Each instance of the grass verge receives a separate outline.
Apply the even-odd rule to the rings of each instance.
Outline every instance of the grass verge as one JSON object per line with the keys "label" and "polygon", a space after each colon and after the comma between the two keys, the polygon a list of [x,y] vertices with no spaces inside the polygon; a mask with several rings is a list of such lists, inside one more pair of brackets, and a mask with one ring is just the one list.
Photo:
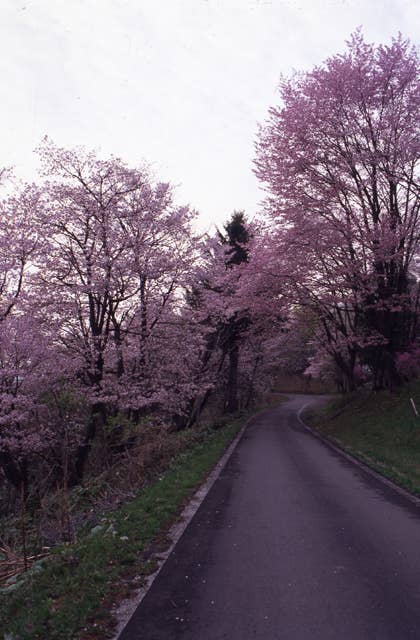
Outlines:
{"label": "grass verge", "polygon": [[378,392],[361,392],[349,397],[335,398],[322,407],[304,412],[303,418],[307,424],[352,455],[416,495],[420,495],[420,418],[415,415],[411,402],[412,397],[420,413],[420,383],[415,381],[392,393],[386,391]]}
{"label": "grass verge", "polygon": [[[242,416],[216,431],[210,431],[204,440],[178,455],[164,474],[140,492],[138,496],[115,511],[106,513],[98,526],[80,533],[77,544],[58,547],[47,561],[32,568],[21,584],[11,585],[8,591],[3,589],[0,595],[0,628],[6,640],[66,640],[108,638],[112,636],[113,622],[109,611],[113,603],[129,595],[131,588],[140,586],[142,577],[153,571],[153,560],[149,560],[151,544],[156,549],[167,546],[164,533],[174,521],[188,498],[201,483],[245,422],[246,417]],[[140,582],[132,583],[135,576],[140,576]]]}

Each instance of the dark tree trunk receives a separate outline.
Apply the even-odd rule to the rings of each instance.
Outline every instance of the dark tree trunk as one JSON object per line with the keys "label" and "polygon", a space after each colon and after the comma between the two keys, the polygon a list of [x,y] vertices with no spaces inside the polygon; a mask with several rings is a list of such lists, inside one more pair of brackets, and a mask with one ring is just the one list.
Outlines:
{"label": "dark tree trunk", "polygon": [[398,353],[405,351],[412,340],[412,332],[416,322],[415,318],[417,301],[410,300],[409,281],[405,267],[397,261],[392,260],[388,262],[379,262],[374,265],[378,276],[378,284],[376,294],[366,298],[362,322],[369,332],[371,331],[383,337],[383,343],[367,348],[362,353],[365,361],[371,368],[373,375],[374,389],[380,389],[387,388],[391,390],[397,387],[402,383],[402,379],[397,370],[396,361]]}
{"label": "dark tree trunk", "polygon": [[145,276],[141,276],[140,285],[140,353],[139,361],[140,369],[144,369],[146,362],[146,343],[148,331],[147,305],[146,294],[146,283],[147,281]]}
{"label": "dark tree trunk", "polygon": [[121,328],[119,324],[115,322],[114,327],[114,337],[117,359],[117,378],[119,379],[123,376],[124,372],[124,363],[122,347]]}
{"label": "dark tree trunk", "polygon": [[374,389],[377,390],[386,389],[393,390],[402,384],[402,378],[397,369],[395,354],[386,349],[382,349],[377,355],[375,362],[374,375]]}
{"label": "dark tree trunk", "polygon": [[186,415],[175,415],[173,418],[173,430],[176,431],[192,428],[199,418],[203,411],[211,395],[211,391],[209,388],[204,394],[191,400],[188,407]]}
{"label": "dark tree trunk", "polygon": [[254,398],[254,385],[257,371],[260,364],[262,360],[262,356],[257,356],[254,365],[250,379],[248,389],[248,391],[244,405],[245,409],[249,409]]}
{"label": "dark tree trunk", "polygon": [[5,450],[0,453],[0,464],[9,483],[17,490],[21,489],[22,485],[23,485],[25,497],[27,495],[28,487],[28,467],[26,459],[19,461],[14,460],[11,454]]}
{"label": "dark tree trunk", "polygon": [[340,374],[339,378],[336,379],[337,386],[342,393],[348,393],[354,391],[356,387],[356,383],[355,379],[354,370],[356,362],[356,352],[352,349],[347,351],[347,358],[343,357],[341,353],[334,353],[334,359]]}
{"label": "dark tree trunk", "polygon": [[83,441],[78,447],[76,451],[75,459],[73,468],[69,478],[69,486],[71,487],[80,483],[83,479],[85,472],[87,459],[92,447],[93,442],[98,431],[105,423],[106,419],[106,409],[104,403],[98,402],[92,406],[88,422]]}
{"label": "dark tree trunk", "polygon": [[225,413],[234,413],[238,411],[238,374],[239,352],[239,345],[235,342],[231,347],[228,354],[229,358],[228,380],[226,392],[225,409]]}

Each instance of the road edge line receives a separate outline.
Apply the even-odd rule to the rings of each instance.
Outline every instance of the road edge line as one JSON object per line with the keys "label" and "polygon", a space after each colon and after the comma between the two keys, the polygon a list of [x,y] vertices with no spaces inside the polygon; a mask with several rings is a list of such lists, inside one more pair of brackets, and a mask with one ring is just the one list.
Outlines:
{"label": "road edge line", "polygon": [[247,419],[245,423],[208,475],[186,504],[173,526],[167,531],[167,536],[171,542],[169,547],[164,552],[160,552],[156,558],[158,566],[155,572],[145,577],[145,582],[130,598],[126,599],[116,607],[111,610],[112,615],[117,619],[117,625],[112,640],[119,640],[127,625],[161,571],[172,552],[204,500],[226,465],[243,436],[250,423],[267,409],[263,409]]}
{"label": "road edge line", "polygon": [[363,461],[355,457],[347,451],[305,423],[301,417],[303,412],[314,401],[309,401],[295,414],[302,427],[314,437],[321,441],[328,447],[345,458],[356,466],[360,468],[370,475],[413,503],[416,507],[420,507],[420,498],[411,493],[406,489],[397,484],[387,477]]}

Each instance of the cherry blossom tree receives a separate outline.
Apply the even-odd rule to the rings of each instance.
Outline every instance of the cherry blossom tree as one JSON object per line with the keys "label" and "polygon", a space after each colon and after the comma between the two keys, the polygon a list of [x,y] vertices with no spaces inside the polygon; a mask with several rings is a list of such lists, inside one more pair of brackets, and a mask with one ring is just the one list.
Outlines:
{"label": "cherry blossom tree", "polygon": [[17,306],[20,297],[27,294],[27,284],[26,280],[36,252],[40,250],[39,218],[41,203],[41,195],[39,189],[33,185],[25,185],[18,189],[16,193],[4,198],[0,203],[0,322],[9,316]]}
{"label": "cherry blossom tree", "polygon": [[415,49],[400,36],[387,46],[375,46],[366,43],[358,30],[351,38],[344,54],[334,56],[311,71],[283,79],[280,88],[282,104],[270,109],[269,119],[260,131],[257,147],[256,172],[268,191],[267,210],[275,226],[267,256],[268,271],[280,281],[283,294],[316,312],[323,327],[325,339],[339,367],[346,372],[350,388],[357,356],[372,368],[376,386],[391,385],[398,381],[395,357],[409,344],[412,321],[409,285],[410,271],[419,241],[419,112],[420,106],[419,61]]}
{"label": "cherry blossom tree", "polygon": [[254,304],[253,295],[257,289],[255,285],[255,272],[251,270],[248,261],[251,246],[258,231],[246,218],[243,212],[235,211],[224,226],[223,232],[219,231],[203,241],[202,258],[196,270],[195,278],[187,299],[195,325],[202,330],[201,364],[196,375],[200,381],[199,392],[191,401],[188,419],[182,425],[191,425],[197,419],[211,397],[220,397],[222,411],[229,414],[249,405],[257,387],[257,376],[261,383],[264,378],[261,374],[267,354],[264,350],[268,334],[277,326],[272,317],[273,306],[271,296],[269,302],[265,301],[270,308],[270,316],[261,313],[261,304]]}
{"label": "cherry blossom tree", "polygon": [[14,193],[9,182],[4,198],[0,202],[0,465],[7,480],[16,488],[23,487],[25,494],[28,486],[28,462],[45,447],[45,426],[39,419],[40,396],[46,387],[46,367],[52,371],[51,361],[41,330],[31,311],[30,280],[37,254],[41,251],[42,243],[40,232],[41,192],[35,185],[15,185]]}
{"label": "cherry blossom tree", "polygon": [[[125,349],[129,353],[120,382],[120,398],[124,397],[124,406],[137,414],[151,405],[163,406],[167,403],[166,410],[174,409],[174,402],[183,405],[184,395],[175,390],[177,386],[173,376],[168,374],[169,363],[177,369],[179,382],[188,370],[183,362],[183,354],[179,353],[182,327],[185,320],[181,317],[183,292],[190,283],[191,274],[198,257],[197,240],[190,227],[196,212],[184,206],[174,206],[173,190],[169,184],[160,184],[144,189],[132,199],[131,207],[120,217],[129,251],[129,270],[137,291],[130,304],[125,304],[123,317],[118,325],[113,317],[114,332],[126,339]],[[172,386],[174,392],[170,401],[167,394],[162,395],[162,388],[168,389]],[[183,341],[185,353],[193,346],[189,339]],[[185,322],[186,336],[189,323]],[[178,349],[178,357],[174,356]]]}
{"label": "cherry blossom tree", "polygon": [[62,365],[57,358],[57,353],[52,349],[48,337],[41,331],[37,322],[28,315],[10,315],[1,323],[0,342],[0,463],[7,480],[17,489],[23,486],[26,494],[30,473],[34,474],[33,464],[37,457],[57,442],[56,433],[51,428],[51,416],[47,414],[46,395],[54,386],[58,377],[64,373]]}
{"label": "cherry blossom tree", "polygon": [[188,271],[194,262],[193,236],[190,225],[195,213],[188,208],[174,205],[172,186],[160,183],[153,185],[146,169],[130,169],[119,159],[102,160],[82,149],[70,150],[58,148],[46,139],[39,149],[45,176],[43,207],[43,226],[46,248],[39,258],[34,285],[50,319],[58,324],[57,336],[68,359],[72,360],[75,378],[91,402],[91,416],[75,459],[73,483],[83,477],[86,460],[95,436],[110,414],[123,410],[131,411],[135,419],[144,407],[155,408],[160,393],[160,405],[168,398],[162,394],[162,387],[170,388],[170,382],[165,380],[165,369],[156,369],[156,354],[160,344],[162,359],[170,342],[168,338],[180,297],[180,290],[185,284]]}

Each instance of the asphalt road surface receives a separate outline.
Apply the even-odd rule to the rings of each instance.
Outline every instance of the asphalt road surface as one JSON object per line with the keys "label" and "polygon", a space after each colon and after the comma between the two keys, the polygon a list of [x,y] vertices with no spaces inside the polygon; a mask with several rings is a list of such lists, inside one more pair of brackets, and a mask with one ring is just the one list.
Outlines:
{"label": "asphalt road surface", "polygon": [[164,567],[121,635],[122,640],[392,640],[420,639],[420,508],[325,445],[305,430],[296,418],[298,410],[312,398],[308,396],[292,396],[287,403],[258,415],[249,426],[235,451],[179,541]]}

